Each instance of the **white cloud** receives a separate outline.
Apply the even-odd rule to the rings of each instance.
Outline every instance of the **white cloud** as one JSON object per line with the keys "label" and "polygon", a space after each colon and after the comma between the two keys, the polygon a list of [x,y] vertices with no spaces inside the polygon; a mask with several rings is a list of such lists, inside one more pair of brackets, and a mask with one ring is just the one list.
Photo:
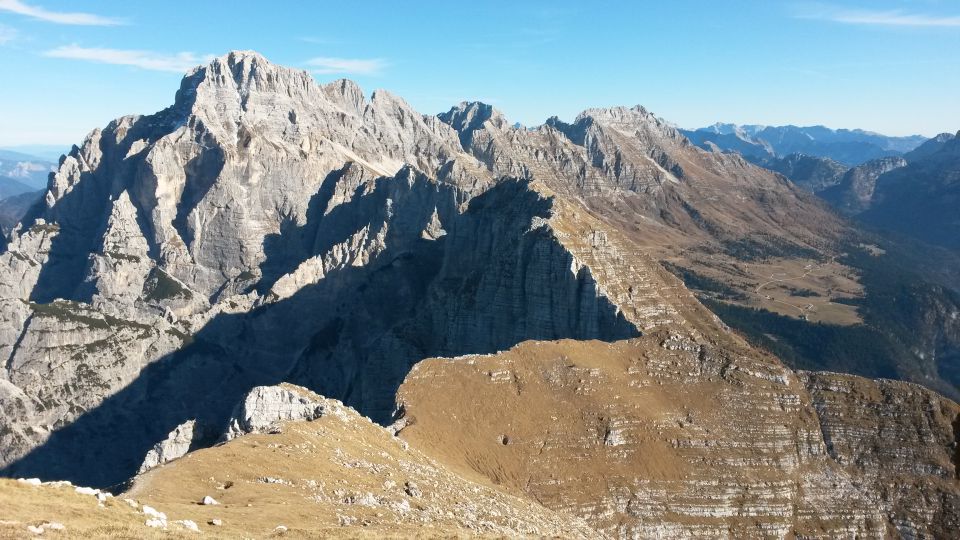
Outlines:
{"label": "white cloud", "polygon": [[822,5],[816,5],[797,15],[798,18],[825,20],[839,23],[861,25],[912,27],[960,27],[960,16],[943,16],[918,13],[911,13],[900,10],[854,10]]}
{"label": "white cloud", "polygon": [[56,48],[45,52],[43,56],[58,58],[72,59],[109,64],[133,66],[148,70],[184,73],[197,65],[207,63],[213,59],[212,55],[198,55],[188,52],[183,52],[175,54],[165,54],[148,51],[101,48],[87,48],[74,45],[69,45]]}
{"label": "white cloud", "polygon": [[381,72],[388,64],[382,59],[352,59],[328,57],[317,57],[309,60],[305,63],[310,67],[312,72],[316,74],[342,74],[365,75],[375,75]]}
{"label": "white cloud", "polygon": [[101,16],[87,13],[71,12],[60,12],[50,11],[41,7],[27,4],[19,0],[0,0],[0,11],[8,11],[48,22],[60,24],[73,25],[112,26],[126,24],[121,19]]}
{"label": "white cloud", "polygon": [[3,45],[16,39],[18,32],[15,28],[0,24],[0,45]]}

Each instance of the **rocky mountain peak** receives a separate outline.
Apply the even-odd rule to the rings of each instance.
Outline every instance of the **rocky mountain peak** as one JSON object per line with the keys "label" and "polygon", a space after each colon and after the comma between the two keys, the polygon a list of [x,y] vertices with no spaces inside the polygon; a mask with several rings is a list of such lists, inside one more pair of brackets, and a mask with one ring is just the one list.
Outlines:
{"label": "rocky mountain peak", "polygon": [[901,156],[890,156],[872,160],[852,168],[845,173],[837,185],[823,192],[823,197],[832,203],[843,213],[850,215],[858,214],[869,208],[872,203],[878,180],[882,175],[899,168],[907,166],[908,161]]}
{"label": "rocky mountain peak", "polygon": [[955,140],[954,134],[945,132],[939,134],[932,138],[927,140],[909,152],[905,153],[903,157],[909,162],[912,163],[922,160],[935,154],[945,147],[950,141]]}
{"label": "rocky mountain peak", "polygon": [[242,94],[256,91],[265,92],[275,92],[280,91],[291,85],[306,87],[315,84],[307,71],[290,68],[274,64],[258,53],[251,51],[235,51],[214,59],[206,66],[199,67],[187,76],[188,80],[192,75],[202,74],[205,82],[217,86],[234,85]]}
{"label": "rocky mountain peak", "polygon": [[960,151],[960,130],[953,136],[948,140],[944,141],[945,148],[949,148],[951,151],[956,152]]}
{"label": "rocky mountain peak", "polygon": [[470,102],[464,101],[451,108],[448,112],[437,115],[439,119],[453,127],[459,133],[462,145],[466,148],[470,146],[473,133],[489,121],[494,128],[502,130],[509,127],[509,123],[503,114],[491,105],[477,101]]}
{"label": "rocky mountain peak", "polygon": [[357,83],[349,79],[339,79],[323,86],[323,91],[327,98],[339,105],[342,109],[356,113],[361,115],[367,104],[367,101],[363,91]]}
{"label": "rocky mountain peak", "polygon": [[635,137],[644,143],[650,145],[679,144],[687,144],[686,138],[670,123],[657,116],[640,105],[632,107],[591,108],[580,113],[574,121],[574,125],[583,126],[594,124],[612,128],[627,136]]}

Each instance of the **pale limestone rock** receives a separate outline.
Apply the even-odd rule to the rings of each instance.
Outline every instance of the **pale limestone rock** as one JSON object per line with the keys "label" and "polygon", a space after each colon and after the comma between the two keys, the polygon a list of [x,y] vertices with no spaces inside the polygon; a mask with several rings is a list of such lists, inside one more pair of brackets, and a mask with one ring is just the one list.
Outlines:
{"label": "pale limestone rock", "polygon": [[308,421],[321,417],[326,410],[324,404],[311,398],[307,391],[290,386],[264,386],[253,388],[235,410],[226,434],[222,437],[227,441],[244,434],[267,431],[283,421],[303,420]]}
{"label": "pale limestone rock", "polygon": [[152,528],[159,528],[166,529],[167,523],[165,519],[152,518],[145,521],[145,526]]}
{"label": "pale limestone rock", "polygon": [[198,426],[195,420],[191,420],[176,427],[164,440],[159,442],[146,454],[138,472],[139,474],[158,466],[183,456],[188,452],[198,439],[202,439],[204,435],[202,427]]}
{"label": "pale limestone rock", "polygon": [[91,303],[98,308],[118,313],[126,312],[143,293],[144,286],[154,262],[148,257],[149,246],[139,227],[137,211],[131,201],[127,191],[123,191],[113,203],[99,251],[91,254],[88,280],[96,292]]}
{"label": "pale limestone rock", "polygon": [[167,518],[166,514],[157,510],[152,507],[144,504],[141,510],[143,514],[156,519],[166,522]]}
{"label": "pale limestone rock", "polygon": [[189,520],[177,520],[172,523],[179,525],[185,529],[190,531],[199,533],[200,531],[199,527],[195,521]]}

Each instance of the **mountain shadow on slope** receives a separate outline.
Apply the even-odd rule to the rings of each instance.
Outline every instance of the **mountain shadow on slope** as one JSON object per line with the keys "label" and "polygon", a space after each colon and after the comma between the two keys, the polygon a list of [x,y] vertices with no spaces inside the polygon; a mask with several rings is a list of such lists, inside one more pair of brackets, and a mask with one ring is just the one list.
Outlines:
{"label": "mountain shadow on slope", "polygon": [[[207,433],[222,433],[234,406],[254,386],[291,381],[340,400],[383,423],[391,418],[396,390],[412,366],[421,358],[495,352],[527,339],[549,340],[562,338],[615,340],[638,336],[640,332],[602,295],[587,267],[571,273],[572,258],[547,227],[536,224],[550,216],[552,201],[528,189],[524,182],[505,181],[472,200],[464,213],[447,216],[445,234],[432,238],[412,233],[423,229],[453,192],[421,176],[413,180],[381,179],[373,192],[341,206],[322,218],[334,223],[390,199],[399,203],[389,209],[386,247],[364,265],[331,268],[320,281],[300,288],[295,294],[240,314],[223,313],[210,320],[183,348],[147,366],[132,383],[54,434],[42,445],[1,471],[3,475],[66,479],[81,485],[108,486],[120,484],[135,474],[146,452],[179,424],[195,418]],[[409,190],[422,205],[398,196],[396,190]]]}

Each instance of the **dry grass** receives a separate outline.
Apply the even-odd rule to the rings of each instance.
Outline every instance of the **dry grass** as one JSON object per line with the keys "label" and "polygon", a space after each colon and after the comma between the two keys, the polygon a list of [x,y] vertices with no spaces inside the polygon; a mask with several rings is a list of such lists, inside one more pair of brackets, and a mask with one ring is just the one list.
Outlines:
{"label": "dry grass", "polygon": [[[190,519],[201,525],[203,530],[227,537],[273,537],[279,524],[290,528],[282,537],[420,538],[497,536],[521,534],[546,535],[596,536],[584,523],[548,510],[529,500],[467,481],[413,449],[381,427],[331,399],[335,411],[315,421],[286,423],[281,433],[247,435],[220,446],[198,451],[141,476],[127,495],[166,512],[171,519]],[[209,494],[222,504],[206,506],[197,503]],[[215,528],[205,525],[216,517],[224,524]]]}
{"label": "dry grass", "polygon": [[[198,535],[173,522],[188,519],[198,524],[204,538],[497,538],[506,536],[567,537],[593,538],[599,535],[581,521],[547,509],[532,501],[483,484],[470,482],[415,450],[382,428],[330,399],[334,412],[312,422],[290,422],[283,425],[281,433],[246,435],[221,446],[200,450],[139,476],[128,493],[106,500],[102,508],[94,496],[76,494],[73,487],[34,486],[10,480],[0,480],[0,538],[29,538],[27,526],[56,521],[65,525],[64,531],[47,531],[44,536],[64,538],[194,538]],[[168,515],[168,529],[164,531],[144,526],[147,517],[124,501],[125,497],[150,506]],[[213,496],[220,505],[199,504],[205,495]],[[217,518],[223,525],[210,524]]]}
{"label": "dry grass", "polygon": [[90,495],[78,495],[72,487],[33,486],[13,480],[0,479],[0,538],[29,538],[35,536],[26,529],[28,525],[38,526],[46,522],[57,522],[66,526],[63,531],[49,530],[44,533],[43,537],[70,539],[110,538],[131,539],[189,538],[194,535],[172,531],[163,532],[144,526],[145,517],[118,498],[109,498],[99,508],[97,499]]}
{"label": "dry grass", "polygon": [[[399,435],[460,472],[530,496],[548,506],[588,517],[593,526],[611,535],[657,536],[672,526],[710,536],[754,537],[759,523],[792,531],[829,536],[832,527],[843,525],[843,512],[854,506],[874,504],[816,484],[837,474],[837,466],[820,451],[821,457],[798,458],[798,447],[817,443],[820,431],[808,395],[796,377],[771,357],[724,342],[725,352],[710,346],[702,350],[683,338],[671,339],[667,332],[655,332],[639,339],[610,343],[591,341],[527,342],[497,355],[425,360],[415,367],[398,393],[411,423]],[[783,514],[783,507],[796,509],[797,515]],[[816,495],[805,499],[804,490],[811,489]]]}

